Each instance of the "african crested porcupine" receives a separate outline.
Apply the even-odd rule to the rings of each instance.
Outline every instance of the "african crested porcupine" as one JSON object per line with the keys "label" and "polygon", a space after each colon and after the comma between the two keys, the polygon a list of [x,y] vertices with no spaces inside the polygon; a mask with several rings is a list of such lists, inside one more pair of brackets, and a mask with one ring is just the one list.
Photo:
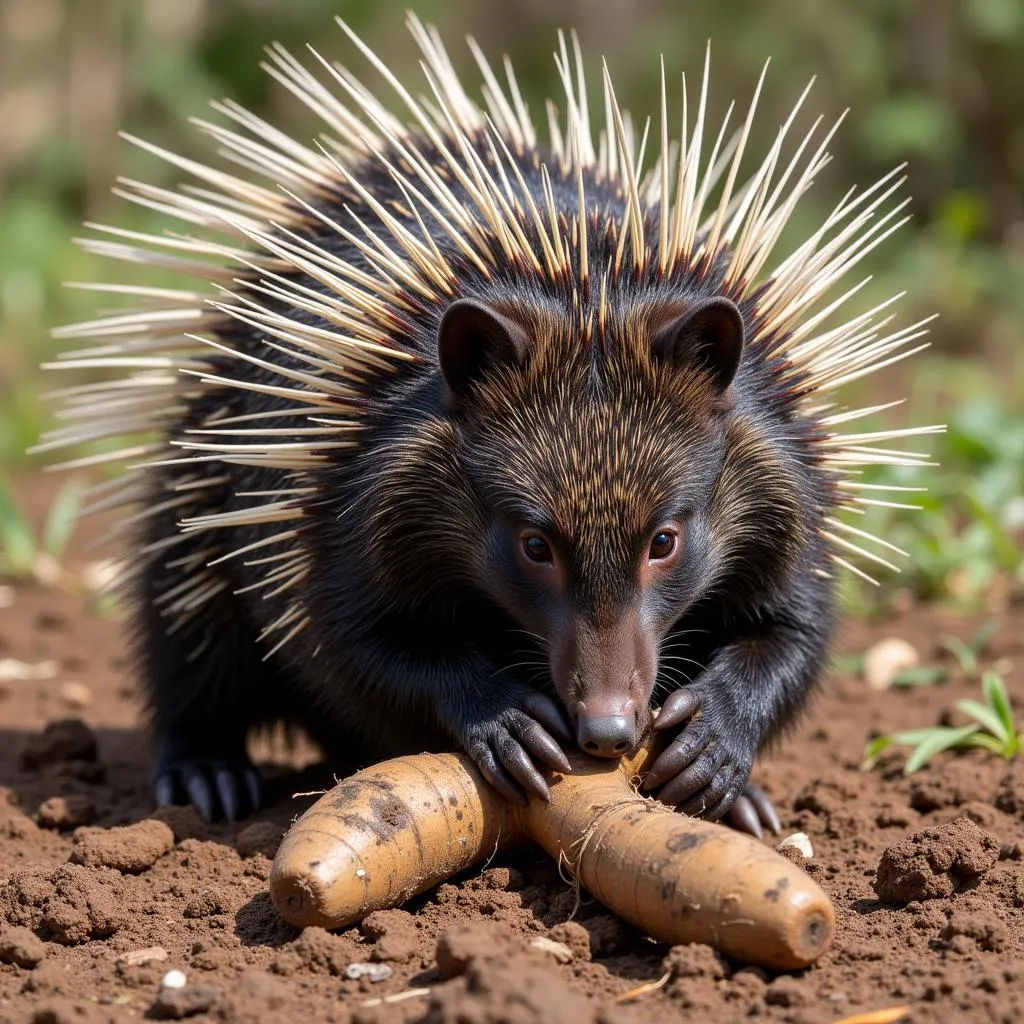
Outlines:
{"label": "african crested porcupine", "polygon": [[859,285],[834,298],[834,283],[900,224],[901,206],[880,212],[901,182],[897,170],[866,190],[847,194],[813,235],[767,273],[768,261],[796,203],[829,158],[814,126],[787,157],[784,144],[806,91],[759,167],[744,182],[738,177],[758,94],[737,133],[708,134],[706,66],[694,117],[683,86],[682,137],[670,143],[665,81],[651,170],[642,172],[646,144],[618,104],[606,66],[602,77],[606,127],[594,137],[579,46],[562,38],[555,59],[564,89],[563,112],[548,104],[549,142],[542,146],[507,60],[505,84],[471,42],[483,79],[483,108],[465,92],[435,31],[410,18],[431,96],[415,98],[351,31],[344,29],[409,110],[405,124],[347,69],[323,60],[319,79],[279,46],[269,48],[268,72],[320,116],[329,133],[307,146],[231,102],[214,105],[238,129],[198,122],[258,182],[139,143],[195,179],[176,192],[123,180],[122,195],[200,230],[151,236],[102,227],[114,240],[86,240],[89,251],[180,272],[206,283],[200,290],[103,286],[142,297],[142,308],[64,330],[64,336],[103,339],[55,365],[119,370],[118,380],[72,387],[64,415],[72,421],[47,446],[121,435],[128,447],[74,463],[126,458],[142,467],[112,483],[92,507],[131,506],[132,624],[156,741],[155,795],[160,803],[189,798],[205,817],[242,815],[260,802],[259,779],[246,754],[247,733],[264,722],[297,722],[327,751],[367,759],[432,748],[464,747],[495,786],[513,799],[548,790],[537,765],[567,769],[562,742],[608,757],[634,747],[662,697],[657,726],[675,734],[644,785],[668,803],[758,832],[774,811],[747,783],[755,754],[799,713],[822,672],[833,622],[833,567],[890,545],[835,517],[876,500],[858,477],[864,465],[922,459],[877,445],[930,428],[841,435],[840,426],[875,411],[834,405],[836,387],[915,352],[921,324],[889,332],[886,303],[841,323],[833,315]]}

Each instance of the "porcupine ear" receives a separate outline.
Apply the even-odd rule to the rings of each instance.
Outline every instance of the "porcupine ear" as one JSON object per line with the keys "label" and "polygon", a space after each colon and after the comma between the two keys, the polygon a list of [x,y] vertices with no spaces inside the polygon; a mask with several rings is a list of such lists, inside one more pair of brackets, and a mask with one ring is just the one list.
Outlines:
{"label": "porcupine ear", "polygon": [[496,312],[481,302],[471,299],[460,299],[452,303],[443,314],[438,328],[437,347],[439,365],[446,387],[446,402],[451,408],[464,401],[474,384],[489,370],[501,364],[519,362],[526,353],[529,340],[525,331],[520,325]]}
{"label": "porcupine ear", "polygon": [[744,328],[741,312],[734,303],[722,296],[697,301],[684,313],[658,328],[652,340],[652,351],[655,357],[668,362],[693,361],[695,357],[701,359],[713,373],[718,392],[724,392],[730,385],[739,365],[744,341]]}

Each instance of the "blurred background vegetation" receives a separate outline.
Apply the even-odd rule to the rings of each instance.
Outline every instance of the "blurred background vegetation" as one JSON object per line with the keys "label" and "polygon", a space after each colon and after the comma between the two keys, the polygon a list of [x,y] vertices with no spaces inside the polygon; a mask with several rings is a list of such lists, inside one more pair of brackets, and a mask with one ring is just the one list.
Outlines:
{"label": "blurred background vegetation", "polygon": [[[852,111],[832,148],[835,160],[799,208],[789,238],[804,237],[851,184],[867,185],[897,163],[909,162],[912,222],[873,254],[868,266],[876,280],[860,302],[906,290],[902,323],[936,312],[931,353],[864,385],[851,401],[905,391],[912,401],[886,416],[886,423],[951,422],[947,437],[924,439],[943,467],[927,471],[923,513],[877,512],[875,527],[911,551],[911,567],[898,585],[924,597],[1002,604],[1021,588],[1024,456],[1024,2],[1011,0],[743,0],[719,4],[701,0],[479,0],[474,4],[421,0],[415,11],[439,26],[458,67],[472,77],[476,71],[461,36],[472,33],[490,56],[508,52],[539,121],[545,96],[559,93],[552,56],[556,28],[576,26],[596,80],[600,55],[607,54],[621,102],[640,116],[657,111],[658,53],[665,53],[667,69],[698,73],[707,39],[713,46],[712,106],[719,117],[733,98],[744,110],[765,58],[772,58],[754,149],[765,146],[810,76],[818,76],[806,114],[831,119],[848,106]],[[92,314],[111,300],[61,287],[66,280],[154,280],[153,272],[90,257],[71,243],[84,219],[158,232],[167,226],[160,217],[109,195],[118,174],[172,187],[178,172],[116,138],[119,127],[181,153],[209,160],[208,139],[188,125],[189,116],[207,117],[207,100],[230,96],[306,141],[318,131],[305,110],[258,68],[264,44],[277,39],[299,55],[307,42],[327,56],[365,68],[332,19],[343,15],[405,80],[417,79],[416,52],[401,23],[408,0],[0,0],[0,470],[23,477],[37,468],[23,453],[48,422],[37,364],[57,350],[49,329]],[[16,536],[23,550],[33,523],[8,500],[0,500],[0,551]],[[850,602],[861,610],[885,605],[854,586]]]}

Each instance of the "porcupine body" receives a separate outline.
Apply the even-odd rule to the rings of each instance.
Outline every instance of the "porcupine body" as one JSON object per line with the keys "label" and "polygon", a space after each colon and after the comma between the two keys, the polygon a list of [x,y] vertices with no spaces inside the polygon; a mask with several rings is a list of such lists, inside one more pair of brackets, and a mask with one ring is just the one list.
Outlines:
{"label": "porcupine body", "polygon": [[201,228],[191,235],[87,242],[102,254],[170,266],[215,285],[201,292],[152,289],[150,308],[69,329],[70,336],[114,335],[116,346],[78,353],[64,366],[121,368],[119,381],[82,386],[69,399],[73,425],[50,441],[55,445],[106,434],[139,436],[134,461],[149,463],[96,505],[134,504],[129,559],[134,639],[156,739],[155,791],[161,803],[190,798],[205,816],[236,816],[259,803],[259,781],[245,753],[252,728],[280,720],[298,723],[331,754],[370,759],[430,748],[465,748],[497,787],[511,796],[547,790],[537,766],[566,767],[562,744],[616,757],[639,741],[655,704],[671,740],[646,785],[668,802],[757,830],[773,814],[747,785],[756,752],[796,718],[823,672],[833,620],[833,572],[849,550],[882,560],[834,511],[866,499],[855,474],[866,463],[920,458],[876,447],[877,435],[837,435],[835,427],[862,414],[835,406],[829,392],[847,379],[909,353],[920,325],[884,335],[871,312],[834,327],[818,311],[827,286],[893,227],[894,212],[877,213],[895,179],[845,197],[818,235],[767,274],[763,269],[793,204],[828,157],[806,137],[792,159],[781,156],[790,118],[768,156],[744,186],[737,175],[754,109],[733,142],[704,138],[707,67],[696,121],[674,154],[663,123],[662,152],[641,181],[637,143],[605,71],[606,130],[592,138],[579,50],[562,44],[557,59],[566,90],[566,121],[542,147],[511,76],[504,90],[481,55],[487,114],[462,89],[436,35],[413,19],[433,99],[415,100],[392,80],[412,116],[404,125],[347,71],[323,63],[333,92],[279,48],[271,50],[270,71],[323,117],[335,137],[319,147],[301,145],[230,103],[219,106],[243,131],[205,126],[233,156],[271,180],[263,185],[163,153],[200,183],[172,193],[129,181],[124,193]]}

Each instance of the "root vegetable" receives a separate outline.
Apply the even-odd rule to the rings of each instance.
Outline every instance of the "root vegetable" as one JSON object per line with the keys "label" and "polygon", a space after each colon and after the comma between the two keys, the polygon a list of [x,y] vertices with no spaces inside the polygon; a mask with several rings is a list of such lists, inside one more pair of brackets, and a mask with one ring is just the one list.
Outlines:
{"label": "root vegetable", "polygon": [[356,922],[374,910],[393,907],[511,845],[530,839],[570,866],[581,884],[609,909],[654,938],[671,944],[693,942],[711,945],[737,960],[780,969],[800,968],[813,962],[831,944],[835,913],[825,893],[799,867],[755,839],[717,824],[687,817],[638,795],[631,783],[654,753],[648,747],[619,763],[570,753],[573,774],[551,773],[551,803],[532,798],[522,809],[505,801],[486,782],[467,757],[457,754],[424,754],[397,758],[361,771],[325,794],[290,829],[277,852],[270,879],[271,896],[280,915],[293,925],[335,928]]}

